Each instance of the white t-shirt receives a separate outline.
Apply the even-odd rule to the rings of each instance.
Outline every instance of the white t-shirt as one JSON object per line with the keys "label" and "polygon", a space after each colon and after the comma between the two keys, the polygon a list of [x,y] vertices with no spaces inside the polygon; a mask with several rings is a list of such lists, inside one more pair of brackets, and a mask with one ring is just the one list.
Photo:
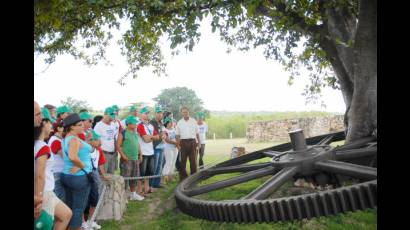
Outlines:
{"label": "white t-shirt", "polygon": [[48,160],[46,161],[45,174],[45,182],[43,192],[52,191],[54,190],[55,180],[54,182],[54,177],[52,169],[54,161],[54,158],[49,147],[46,143],[46,142],[40,140],[36,140],[34,146],[34,159],[36,159],[41,156],[43,155],[47,155],[48,156]]}
{"label": "white t-shirt", "polygon": [[[164,130],[167,134],[168,135],[168,139],[170,139],[172,141],[176,141],[176,132],[174,128],[169,129],[165,128],[164,129]],[[171,149],[175,148],[176,146],[175,144],[171,144],[164,141],[164,148]]]}
{"label": "white t-shirt", "polygon": [[208,127],[206,123],[204,121],[202,125],[198,125],[199,131],[199,138],[200,140],[199,139],[200,144],[205,144],[206,134],[208,131]]}
{"label": "white t-shirt", "polygon": [[157,135],[157,134],[153,126],[149,123],[140,122],[137,126],[138,139],[142,154],[143,155],[147,156],[154,155],[153,141],[152,143],[152,141],[148,143],[145,142],[142,137],[145,135]]}
{"label": "white t-shirt", "polygon": [[105,151],[110,152],[115,152],[114,139],[118,137],[118,127],[112,122],[108,125],[102,121],[99,121],[94,128],[94,130],[97,134],[101,136],[101,148]]}
{"label": "white t-shirt", "polygon": [[90,153],[91,159],[91,161],[94,167],[92,168],[98,169],[99,153],[98,149],[94,148],[94,151]]}
{"label": "white t-shirt", "polygon": [[61,173],[63,170],[64,164],[63,157],[57,154],[58,150],[61,150],[61,142],[62,140],[58,137],[54,135],[49,139],[48,144],[49,146],[52,154],[51,154],[54,158],[54,162],[52,168],[53,173]]}
{"label": "white t-shirt", "polygon": [[183,118],[178,121],[176,128],[176,135],[180,135],[180,139],[194,139],[196,138],[196,134],[200,133],[199,132],[198,126],[196,120],[190,117],[189,118],[187,122],[184,118]]}

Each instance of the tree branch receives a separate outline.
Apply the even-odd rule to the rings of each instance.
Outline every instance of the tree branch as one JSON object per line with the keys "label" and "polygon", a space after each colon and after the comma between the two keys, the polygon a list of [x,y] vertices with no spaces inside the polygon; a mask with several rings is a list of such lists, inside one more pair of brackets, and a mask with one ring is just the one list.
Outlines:
{"label": "tree branch", "polygon": [[[289,24],[289,26],[295,25],[299,26],[302,30],[298,30],[304,34],[307,34],[312,35],[320,33],[323,28],[321,25],[310,25],[307,23],[305,18],[300,16],[299,14],[293,11],[289,10],[286,9],[286,4],[281,2],[276,2],[272,0],[269,1],[271,7],[275,7],[273,8],[269,8],[262,4],[260,4],[255,11],[261,15],[271,18],[272,18],[271,12],[276,11],[281,13],[286,17],[292,21]],[[272,19],[278,20],[281,18],[277,16]],[[293,26],[293,29],[297,30],[299,29]]]}

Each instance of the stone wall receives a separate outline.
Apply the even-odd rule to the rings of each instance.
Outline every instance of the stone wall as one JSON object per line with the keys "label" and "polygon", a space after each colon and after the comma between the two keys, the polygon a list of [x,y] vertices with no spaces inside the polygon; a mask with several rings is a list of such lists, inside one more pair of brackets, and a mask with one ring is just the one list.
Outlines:
{"label": "stone wall", "polygon": [[104,182],[107,186],[99,211],[96,217],[96,220],[112,220],[110,219],[120,220],[125,212],[127,203],[127,195],[125,189],[125,182],[123,176],[108,174],[111,176],[111,180],[107,181],[102,181],[103,184]]}
{"label": "stone wall", "polygon": [[274,142],[279,141],[290,141],[288,133],[291,130],[298,128],[304,129],[304,134],[306,138],[310,137],[338,131],[342,131],[344,128],[343,120],[344,116],[342,115],[336,115],[334,116],[317,117],[309,118],[289,119],[273,121],[254,122],[250,122],[247,127],[246,132],[246,137],[249,142],[257,142],[270,141]]}

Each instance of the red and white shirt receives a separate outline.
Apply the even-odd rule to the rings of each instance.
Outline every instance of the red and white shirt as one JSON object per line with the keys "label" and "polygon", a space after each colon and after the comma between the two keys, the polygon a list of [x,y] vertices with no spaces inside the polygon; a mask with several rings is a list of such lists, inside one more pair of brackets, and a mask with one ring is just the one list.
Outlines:
{"label": "red and white shirt", "polygon": [[157,135],[157,133],[153,126],[149,123],[144,123],[142,120],[137,126],[137,132],[139,136],[139,138],[138,138],[142,154],[143,155],[147,156],[154,155],[153,141],[152,143],[152,141],[148,143],[145,142],[142,137],[145,135]]}
{"label": "red and white shirt", "polygon": [[99,147],[97,148],[95,148],[93,152],[90,153],[93,166],[93,168],[98,169],[98,166],[105,164],[105,160],[103,152],[101,148]]}
{"label": "red and white shirt", "polygon": [[48,159],[46,163],[45,172],[45,181],[44,188],[43,192],[52,191],[54,190],[54,178],[52,170],[52,166],[54,163],[54,158],[51,152],[50,148],[47,144],[47,143],[41,140],[36,140],[34,146],[34,159],[36,160],[41,156],[46,155]]}
{"label": "red and white shirt", "polygon": [[61,142],[62,140],[58,137],[54,135],[49,139],[48,144],[49,145],[53,158],[54,156],[54,161],[52,169],[53,173],[61,173],[63,170],[64,164],[63,157],[57,154],[61,149]]}

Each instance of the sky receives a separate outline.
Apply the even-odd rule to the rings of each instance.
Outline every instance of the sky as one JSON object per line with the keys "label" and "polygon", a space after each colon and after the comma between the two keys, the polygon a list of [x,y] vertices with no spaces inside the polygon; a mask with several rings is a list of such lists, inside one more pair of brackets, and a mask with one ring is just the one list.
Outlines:
{"label": "sky", "polygon": [[[312,110],[334,112],[344,112],[345,108],[341,91],[325,88],[322,93],[326,108],[321,107],[320,103],[316,104],[306,104],[306,98],[301,95],[305,86],[308,82],[307,76],[294,79],[294,85],[288,86],[288,72],[284,71],[281,65],[273,59],[265,59],[261,48],[244,52],[233,49],[231,53],[226,53],[227,45],[220,40],[218,33],[212,33],[209,24],[205,19],[200,28],[202,36],[198,44],[194,47],[192,52],[181,51],[178,56],[170,56],[169,41],[163,41],[162,45],[167,66],[168,76],[159,77],[146,69],[140,70],[138,78],[134,79],[130,77],[125,80],[126,85],[122,86],[117,82],[127,69],[126,58],[121,56],[119,47],[113,39],[107,50],[107,57],[112,65],[99,64],[91,67],[85,66],[81,60],[76,60],[68,54],[58,56],[55,62],[46,69],[47,65],[43,63],[42,56],[34,56],[34,98],[42,106],[46,104],[61,105],[61,101],[69,97],[80,100],[86,100],[93,109],[101,110],[116,103],[120,108],[134,102],[143,102],[149,105],[154,105],[153,99],[164,89],[168,88],[185,86],[195,91],[198,97],[204,101],[204,108],[213,111],[217,110],[234,111],[308,111]],[[119,36],[120,31],[113,36]]]}

